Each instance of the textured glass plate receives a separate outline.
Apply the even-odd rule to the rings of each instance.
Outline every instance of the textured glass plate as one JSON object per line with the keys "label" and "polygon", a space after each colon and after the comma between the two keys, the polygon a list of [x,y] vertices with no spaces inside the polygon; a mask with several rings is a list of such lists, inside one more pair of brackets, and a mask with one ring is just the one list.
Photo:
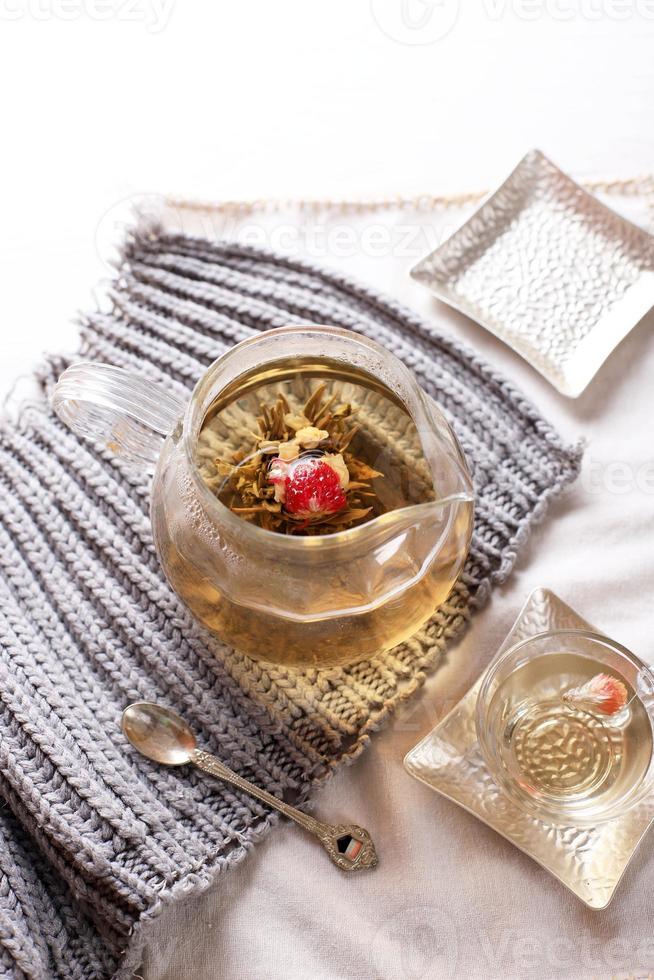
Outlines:
{"label": "textured glass plate", "polygon": [[[506,797],[491,777],[480,755],[475,728],[475,706],[481,678],[439,725],[406,755],[404,763],[409,773],[482,820],[550,872],[592,909],[601,909],[607,906],[632,856],[654,818],[654,793],[627,814],[592,828],[555,827],[525,814]],[[496,657],[515,643],[544,630],[559,628],[593,628],[549,590],[540,587],[531,594]]]}
{"label": "textured glass plate", "polygon": [[425,284],[440,299],[474,319],[513,348],[565,395],[576,398],[585,388],[613,349],[654,305],[654,237],[606,207],[555,166],[537,149],[528,153],[497,191],[493,193],[458,231],[412,269],[411,276]]}

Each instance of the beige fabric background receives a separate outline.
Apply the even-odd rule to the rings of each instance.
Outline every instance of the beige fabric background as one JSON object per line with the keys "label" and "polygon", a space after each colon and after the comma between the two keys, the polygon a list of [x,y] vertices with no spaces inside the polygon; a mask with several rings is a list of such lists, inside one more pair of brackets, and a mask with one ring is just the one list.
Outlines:
{"label": "beige fabric background", "polygon": [[[443,977],[603,979],[654,974],[654,876],[653,835],[647,838],[607,911],[591,912],[542,869],[477,820],[410,778],[402,768],[403,756],[459,699],[494,653],[532,587],[548,585],[596,625],[654,663],[651,608],[654,583],[654,468],[652,380],[654,376],[653,312],[622,343],[584,395],[574,402],[561,397],[506,347],[466,319],[439,304],[408,278],[408,269],[425,247],[453,228],[466,212],[422,213],[392,211],[353,218],[335,215],[301,229],[294,214],[251,216],[236,222],[175,209],[169,218],[189,229],[230,233],[274,244],[282,228],[289,250],[317,258],[316,234],[331,242],[328,261],[395,294],[445,329],[463,338],[514,379],[570,440],[582,436],[589,442],[582,478],[553,508],[520,557],[509,583],[498,591],[423,690],[353,767],[340,772],[318,796],[316,810],[328,819],[354,818],[372,830],[382,861],[375,873],[349,879],[335,871],[311,841],[291,826],[280,826],[244,863],[203,896],[187,902],[154,924],[143,974],[149,980],[286,977],[322,980],[408,980]],[[643,201],[611,198],[611,203],[633,218],[649,221]],[[344,243],[350,235],[356,254],[341,255],[333,244],[339,234]],[[369,246],[373,229],[388,245],[372,254]]]}

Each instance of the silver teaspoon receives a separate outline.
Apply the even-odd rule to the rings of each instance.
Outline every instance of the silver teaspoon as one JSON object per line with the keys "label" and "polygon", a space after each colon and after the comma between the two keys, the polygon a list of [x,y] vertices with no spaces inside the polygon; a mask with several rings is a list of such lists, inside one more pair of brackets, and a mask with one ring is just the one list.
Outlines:
{"label": "silver teaspoon", "polygon": [[136,702],[125,708],[122,715],[122,731],[133,746],[146,757],[156,762],[173,766],[192,764],[204,772],[228,782],[258,799],[290,818],[317,838],[322,844],[334,863],[345,872],[375,867],[378,860],[372,839],[366,830],[354,824],[328,825],[284,802],[235,773],[211,754],[198,748],[194,734],[184,720],[170,709],[150,702]]}

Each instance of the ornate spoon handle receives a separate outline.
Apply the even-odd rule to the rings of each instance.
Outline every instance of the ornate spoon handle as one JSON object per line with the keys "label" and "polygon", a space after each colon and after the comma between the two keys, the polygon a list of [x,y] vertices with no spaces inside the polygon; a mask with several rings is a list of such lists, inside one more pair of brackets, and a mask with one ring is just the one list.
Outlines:
{"label": "ornate spoon handle", "polygon": [[214,756],[200,749],[195,749],[191,755],[191,762],[202,771],[221,779],[248,793],[294,821],[316,837],[322,844],[335,864],[343,870],[348,871],[374,867],[378,862],[373,842],[366,830],[356,825],[328,825],[288,804],[235,773]]}

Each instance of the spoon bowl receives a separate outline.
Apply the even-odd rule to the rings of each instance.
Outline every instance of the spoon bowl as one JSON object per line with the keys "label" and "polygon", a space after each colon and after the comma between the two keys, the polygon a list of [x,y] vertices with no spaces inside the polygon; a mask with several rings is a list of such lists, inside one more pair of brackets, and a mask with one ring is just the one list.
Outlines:
{"label": "spoon bowl", "polygon": [[196,747],[196,739],[186,722],[171,709],[148,702],[136,702],[125,708],[122,717],[122,731],[131,744],[143,755],[156,762],[173,766],[188,764]]}

